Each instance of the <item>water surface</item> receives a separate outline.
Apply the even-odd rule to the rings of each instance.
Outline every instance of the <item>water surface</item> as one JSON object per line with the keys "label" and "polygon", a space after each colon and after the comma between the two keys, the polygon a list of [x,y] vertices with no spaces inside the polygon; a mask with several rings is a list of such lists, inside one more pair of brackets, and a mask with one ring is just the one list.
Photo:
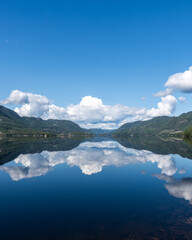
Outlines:
{"label": "water surface", "polygon": [[92,139],[88,141],[76,139],[24,140],[8,140],[1,141],[0,150],[0,187],[1,210],[0,227],[1,239],[125,239],[192,239],[192,149],[190,145],[180,141],[148,140],[144,141],[140,139],[118,139],[118,142],[111,139]]}

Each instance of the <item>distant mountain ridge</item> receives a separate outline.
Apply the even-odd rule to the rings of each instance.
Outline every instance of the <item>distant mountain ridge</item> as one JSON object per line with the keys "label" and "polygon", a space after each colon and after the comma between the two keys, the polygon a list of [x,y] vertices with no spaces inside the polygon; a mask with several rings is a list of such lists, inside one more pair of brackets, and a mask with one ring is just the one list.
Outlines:
{"label": "distant mountain ridge", "polygon": [[98,128],[94,128],[90,129],[84,129],[87,131],[92,134],[99,135],[108,135],[114,132],[115,130],[102,129]]}
{"label": "distant mountain ridge", "polygon": [[166,116],[156,117],[150,120],[144,121],[136,121],[138,122],[127,123],[123,125],[115,131],[114,135],[118,136],[119,135],[137,135],[135,136],[144,135],[151,135],[155,136],[168,135],[176,135],[181,136],[184,131],[192,127],[192,111],[190,112],[181,114],[180,116],[176,117],[170,117]]}
{"label": "distant mountain ridge", "polygon": [[17,113],[12,110],[9,109],[2,106],[0,106],[0,132],[6,134],[35,134],[40,133],[45,134],[43,133],[54,134],[58,134],[79,133],[85,133],[85,130],[83,129],[77,124],[69,120],[56,120],[52,119],[46,120],[42,120],[41,118],[29,117],[20,117]]}
{"label": "distant mountain ridge", "polygon": [[156,117],[150,120],[144,121],[139,121],[130,123],[126,123],[116,130],[90,129],[83,129],[77,124],[69,120],[53,120],[55,119],[42,120],[41,118],[29,117],[21,117],[14,111],[0,105],[0,134],[19,134],[23,135],[32,134],[36,135],[37,134],[79,134],[102,135],[113,135],[114,137],[123,136],[139,136],[143,135],[162,136],[177,136],[181,137],[184,131],[189,130],[192,126],[192,112],[184,113],[177,117],[170,117],[166,116]]}

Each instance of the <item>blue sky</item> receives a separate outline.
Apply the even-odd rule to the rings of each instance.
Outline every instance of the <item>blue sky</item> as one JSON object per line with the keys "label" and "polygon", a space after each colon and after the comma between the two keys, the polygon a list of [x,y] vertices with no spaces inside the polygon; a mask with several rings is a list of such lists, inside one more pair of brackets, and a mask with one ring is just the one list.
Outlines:
{"label": "blue sky", "polygon": [[[152,107],[156,108],[161,99],[152,95],[164,89],[164,85],[170,76],[176,73],[187,71],[192,64],[192,1],[182,0],[167,1],[161,0],[143,0],[89,1],[65,1],[19,0],[15,1],[8,0],[0,2],[0,80],[1,85],[0,100],[6,99],[15,88],[22,92],[42,95],[54,101],[55,105],[65,108],[71,104],[78,105],[83,96],[91,96],[102,99],[104,105],[112,105],[121,104],[131,107],[152,109]],[[191,95],[178,90],[173,94],[176,98],[182,96],[186,98],[186,102],[176,103],[176,111],[170,114],[178,114],[191,110]],[[7,105],[14,109],[14,103]],[[144,96],[147,100],[141,100]]]}

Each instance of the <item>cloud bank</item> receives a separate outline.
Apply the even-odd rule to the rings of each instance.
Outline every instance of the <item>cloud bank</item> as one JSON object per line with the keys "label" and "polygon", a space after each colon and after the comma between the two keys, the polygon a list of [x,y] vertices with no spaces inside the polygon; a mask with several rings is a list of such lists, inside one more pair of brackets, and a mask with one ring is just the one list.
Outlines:
{"label": "cloud bank", "polygon": [[45,96],[40,95],[36,94],[23,92],[18,90],[13,90],[9,97],[4,100],[0,101],[0,104],[9,105],[22,105],[19,107],[17,106],[14,110],[21,116],[35,117],[39,117],[45,120],[48,119],[62,119],[71,120],[77,123],[81,126],[87,128],[93,128],[114,129],[118,127],[127,122],[130,122],[138,120],[147,120],[154,117],[166,115],[170,116],[173,112],[175,108],[177,101],[175,97],[171,95],[161,97],[161,101],[158,103],[156,108],[150,108],[152,109],[130,107],[125,105],[118,104],[114,105],[105,105],[101,99],[94,97],[90,96],[86,96],[82,98],[80,102],[76,105],[72,104],[66,107],[60,107],[56,105],[49,99]]}
{"label": "cloud bank", "polygon": [[[146,107],[140,108],[132,107],[120,104],[110,105],[104,104],[102,100],[96,97],[90,96],[84,96],[78,104],[71,104],[65,107],[61,107],[54,104],[53,101],[42,95],[24,92],[17,90],[12,91],[8,98],[0,101],[0,104],[9,105],[14,105],[18,106],[14,109],[20,116],[39,117],[45,120],[48,119],[64,119],[73,121],[77,123],[82,127],[87,128],[115,129],[125,123],[141,120],[147,120],[159,116],[170,116],[174,112],[177,101],[177,99],[172,95],[177,91],[184,93],[192,93],[192,66],[188,68],[190,69],[183,72],[174,74],[170,76],[165,84],[165,90],[158,92],[152,96],[162,98],[157,104],[157,106],[150,109],[144,108]],[[181,96],[177,98],[180,103],[187,101],[185,97]],[[142,97],[141,100],[146,100],[146,97]]]}

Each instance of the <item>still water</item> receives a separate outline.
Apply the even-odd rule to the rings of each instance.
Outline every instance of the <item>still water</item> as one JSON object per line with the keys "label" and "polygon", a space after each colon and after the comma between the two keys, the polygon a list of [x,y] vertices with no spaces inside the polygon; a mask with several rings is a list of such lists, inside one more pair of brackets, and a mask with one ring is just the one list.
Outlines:
{"label": "still water", "polygon": [[73,240],[78,239],[108,239],[112,240],[151,239],[192,239],[192,148],[189,144],[179,141],[146,140],[142,139],[133,140],[123,139],[117,141],[110,139],[91,139],[82,141],[77,139],[23,140],[9,140],[0,141],[0,201],[1,205],[0,212],[0,239],[26,239],[59,239]]}

